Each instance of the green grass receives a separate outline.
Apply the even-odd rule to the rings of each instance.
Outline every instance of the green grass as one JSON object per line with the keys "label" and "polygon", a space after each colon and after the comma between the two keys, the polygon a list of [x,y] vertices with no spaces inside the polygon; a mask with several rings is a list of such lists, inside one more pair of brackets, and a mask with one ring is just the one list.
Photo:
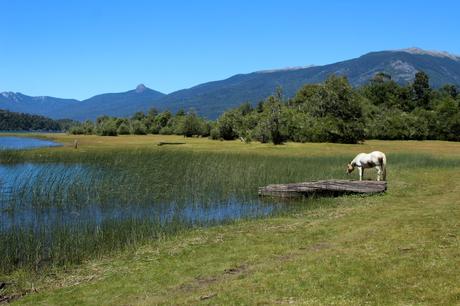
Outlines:
{"label": "green grass", "polygon": [[[271,205],[272,201],[268,200],[266,205],[258,204],[257,187],[272,183],[291,182],[345,176],[340,166],[342,158],[336,157],[289,158],[277,156],[263,157],[251,154],[223,154],[187,152],[166,152],[142,150],[132,151],[113,150],[73,155],[63,155],[58,158],[39,158],[37,173],[27,173],[16,183],[9,201],[3,201],[2,207],[15,219],[15,214],[20,214],[25,207],[38,216],[48,209],[59,209],[52,214],[65,214],[69,211],[80,212],[88,207],[100,211],[111,209],[123,210],[127,206],[133,209],[148,209],[155,205],[159,207],[158,212],[167,211],[162,206],[175,207],[176,215],[191,207],[202,208],[206,215],[207,209],[220,205],[227,206],[229,201],[236,201],[254,209],[254,214]],[[4,231],[0,238],[1,244],[9,247],[0,248],[0,271],[11,272],[18,268],[29,268],[37,271],[48,265],[66,265],[80,262],[85,259],[122,249],[131,248],[163,235],[176,233],[190,227],[216,224],[212,220],[192,223],[178,216],[164,224],[160,224],[159,217],[139,217],[127,218],[121,217],[99,223],[91,219],[70,224],[63,221],[43,222],[27,226],[20,224]],[[281,210],[290,210],[297,204],[291,203]],[[204,214],[203,219],[212,219]],[[326,166],[317,168],[318,163]]]}
{"label": "green grass", "polygon": [[[452,305],[460,303],[460,271],[459,224],[460,158],[457,144],[438,142],[372,142],[372,148],[383,147],[388,154],[389,166],[389,191],[384,195],[369,197],[349,196],[308,201],[283,214],[265,218],[189,230],[180,229],[171,234],[155,236],[141,227],[133,226],[148,239],[137,239],[131,245],[122,237],[114,237],[92,244],[101,246],[101,251],[92,254],[83,251],[78,265],[50,265],[37,275],[28,269],[18,269],[0,277],[16,284],[8,287],[8,294],[30,293],[15,303],[35,305],[166,304],[289,304],[383,304],[390,305],[424,304]],[[76,150],[66,147],[0,155],[4,161],[14,162],[25,161],[101,164],[110,169],[125,169],[118,179],[129,183],[125,196],[143,194],[149,196],[142,181],[154,189],[169,190],[176,196],[212,201],[236,193],[248,201],[257,186],[271,183],[344,176],[343,165],[358,151],[368,151],[369,145],[349,146],[326,144],[290,144],[280,147],[256,144],[222,143],[228,148],[225,152],[214,148],[221,143],[197,139],[196,147],[159,148],[136,138],[136,143],[123,149],[106,143],[106,138],[90,138],[86,149]],[[119,143],[134,141],[134,138],[117,138]],[[168,200],[168,192],[157,200]],[[133,174],[139,174],[142,180],[136,180]],[[190,190],[196,190],[196,194],[186,195]],[[122,241],[118,247],[111,242]],[[103,248],[104,241],[111,247]],[[318,156],[323,149],[325,157]]]}

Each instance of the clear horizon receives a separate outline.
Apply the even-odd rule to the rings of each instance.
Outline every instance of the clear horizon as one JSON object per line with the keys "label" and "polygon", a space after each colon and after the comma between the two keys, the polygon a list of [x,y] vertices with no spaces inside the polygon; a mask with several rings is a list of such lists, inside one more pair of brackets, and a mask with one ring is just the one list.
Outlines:
{"label": "clear horizon", "polygon": [[148,1],[55,1],[25,2],[0,0],[0,9],[5,13],[0,22],[0,33],[3,43],[0,51],[0,92],[8,91],[19,92],[32,96],[50,96],[83,100],[98,94],[131,90],[141,83],[152,89],[167,93],[197,85],[206,82],[224,79],[235,74],[289,67],[328,64],[357,57],[369,52],[417,47],[427,50],[446,51],[453,54],[460,54],[460,43],[455,38],[460,25],[457,14],[460,4],[453,1],[426,1],[423,6],[415,1],[377,3],[328,1],[305,3],[298,1],[256,1],[249,3],[238,1],[216,3],[208,1],[192,3],[182,1],[154,4]]}

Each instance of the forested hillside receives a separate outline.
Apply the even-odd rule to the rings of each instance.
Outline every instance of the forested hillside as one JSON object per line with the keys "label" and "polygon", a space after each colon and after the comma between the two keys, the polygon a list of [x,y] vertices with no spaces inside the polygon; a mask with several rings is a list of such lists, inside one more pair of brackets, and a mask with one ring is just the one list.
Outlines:
{"label": "forested hillside", "polygon": [[460,57],[444,52],[428,51],[416,48],[409,49],[374,52],[365,54],[357,58],[321,66],[312,66],[282,69],[278,69],[236,74],[226,79],[203,83],[193,87],[176,91],[166,95],[140,84],[135,89],[123,92],[97,95],[86,100],[62,99],[50,97],[32,97],[19,93],[5,92],[0,94],[0,108],[12,111],[43,115],[54,119],[67,118],[81,121],[92,120],[104,115],[120,117],[129,117],[140,111],[146,112],[153,107],[160,111],[168,111],[175,113],[182,109],[194,109],[198,115],[211,119],[215,119],[228,109],[236,107],[245,102],[249,102],[254,107],[273,93],[277,87],[282,87],[284,97],[291,99],[304,84],[318,84],[323,82],[331,75],[345,76],[353,87],[357,88],[368,84],[377,72],[383,72],[391,77],[394,82],[402,86],[410,85],[418,71],[424,71],[429,77],[430,86],[437,89],[446,84],[460,85]]}
{"label": "forested hillside", "polygon": [[228,110],[213,122],[199,116],[192,110],[186,112],[182,110],[173,115],[170,111],[160,112],[153,108],[146,114],[139,112],[130,118],[99,117],[95,122],[88,121],[72,128],[71,132],[77,134],[115,135],[120,134],[169,134],[209,136],[214,139],[232,140],[238,138],[246,142],[253,140],[278,144],[288,141],[303,142],[324,142],[355,143],[367,139],[392,139],[413,140],[435,139],[460,141],[460,98],[457,87],[453,85],[445,85],[438,89],[431,88],[427,73],[418,72],[413,82],[406,85],[401,85],[394,81],[389,74],[377,73],[369,83],[359,88],[353,88],[344,76],[331,76],[322,84],[305,84],[293,98],[285,98],[281,87],[277,92],[254,107],[249,103],[245,103],[236,108]]}
{"label": "forested hillside", "polygon": [[71,126],[76,124],[71,120],[61,119],[63,120],[53,120],[49,118],[43,116],[20,113],[11,112],[6,110],[0,110],[0,131],[62,131],[67,130]]}

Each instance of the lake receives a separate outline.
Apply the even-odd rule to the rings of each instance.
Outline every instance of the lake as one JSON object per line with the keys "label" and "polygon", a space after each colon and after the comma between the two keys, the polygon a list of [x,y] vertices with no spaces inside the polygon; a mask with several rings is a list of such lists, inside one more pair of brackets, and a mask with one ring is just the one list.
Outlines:
{"label": "lake", "polygon": [[[260,199],[257,194],[257,186],[263,182],[273,182],[271,176],[276,174],[264,175],[256,167],[269,170],[273,162],[269,160],[256,164],[252,159],[231,155],[197,154],[181,152],[145,151],[128,150],[81,153],[71,150],[58,162],[45,154],[41,154],[43,161],[0,164],[0,245],[7,245],[7,248],[0,248],[0,271],[8,271],[21,266],[30,267],[38,262],[55,263],[75,263],[89,256],[126,248],[146,241],[192,228],[222,224],[241,219],[256,218],[277,214],[295,209],[297,203]],[[31,148],[30,144],[50,146],[54,144],[49,142],[28,142],[21,138],[9,148]]]}
{"label": "lake", "polygon": [[135,177],[123,176],[122,180],[112,177],[117,174],[113,171],[100,169],[91,165],[56,163],[23,163],[19,164],[0,165],[0,231],[4,231],[19,227],[30,227],[34,228],[56,224],[71,226],[83,223],[99,226],[107,221],[121,221],[131,219],[157,221],[163,226],[170,222],[179,222],[190,225],[197,224],[207,225],[237,219],[267,215],[281,208],[280,204],[270,203],[258,199],[244,202],[235,197],[230,197],[212,202],[187,199],[158,200],[156,195],[147,191],[141,199],[138,194],[124,194],[110,188],[111,182],[122,181],[124,186],[131,184],[143,184]]}
{"label": "lake", "polygon": [[52,141],[34,138],[21,137],[9,136],[0,136],[0,150],[11,149],[11,150],[28,149],[44,147],[48,147],[61,146],[61,144]]}

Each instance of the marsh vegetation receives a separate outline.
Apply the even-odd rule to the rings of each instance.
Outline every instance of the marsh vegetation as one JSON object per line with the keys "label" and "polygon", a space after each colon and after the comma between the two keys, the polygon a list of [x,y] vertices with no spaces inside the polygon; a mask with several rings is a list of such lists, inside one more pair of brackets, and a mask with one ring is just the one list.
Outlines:
{"label": "marsh vegetation", "polygon": [[[2,166],[1,229],[1,245],[6,246],[0,249],[1,271],[8,272],[19,267],[39,269],[46,265],[78,263],[87,258],[139,245],[150,239],[154,239],[189,228],[224,223],[237,219],[257,217],[277,214],[295,209],[300,203],[284,203],[271,200],[262,200],[257,197],[257,187],[272,183],[284,183],[333,178],[346,178],[342,165],[351,157],[346,155],[304,158],[300,157],[293,158],[231,153],[225,154],[140,150],[130,151],[121,149],[80,154],[65,154],[54,158],[42,157],[32,163],[16,161]],[[428,156],[394,155],[391,159],[393,167],[446,166],[457,164],[455,160],[437,160]],[[304,199],[302,205],[312,208],[323,201],[319,199]],[[3,160],[14,160],[14,153],[5,151]]]}
{"label": "marsh vegetation", "polygon": [[[342,159],[335,157],[309,159],[298,158],[264,157],[247,155],[179,152],[162,152],[114,150],[108,152],[96,152],[80,155],[67,154],[55,159],[44,158],[38,161],[22,163],[18,161],[2,165],[2,196],[0,200],[1,231],[0,242],[4,247],[0,249],[1,268],[4,273],[20,267],[38,269],[50,264],[61,264],[77,263],[88,257],[138,245],[150,239],[154,239],[192,227],[212,225],[238,219],[272,215],[296,208],[296,203],[281,203],[268,200],[260,200],[257,196],[257,187],[268,183],[301,181],[311,179],[342,176],[340,165]],[[4,152],[4,159],[14,159],[14,152]],[[315,166],[319,163],[330,165],[319,169]]]}
{"label": "marsh vegetation", "polygon": [[[232,262],[238,256],[263,256],[260,252],[276,246],[280,235],[292,225],[309,220],[308,216],[336,215],[344,209],[339,206],[378,202],[394,203],[417,194],[421,196],[437,191],[423,192],[420,188],[432,189],[437,175],[430,179],[431,188],[423,173],[445,173],[460,168],[456,143],[400,143],[378,142],[360,146],[321,144],[288,144],[284,146],[234,143],[218,143],[203,139],[196,139],[182,146],[158,146],[143,136],[136,138],[131,136],[117,137],[115,144],[103,137],[85,136],[79,138],[82,144],[78,151],[72,148],[73,137],[56,135],[52,136],[64,142],[64,147],[31,151],[0,151],[1,158],[0,239],[1,275],[18,283],[16,290],[25,290],[27,282],[22,278],[34,279],[34,272],[65,271],[89,261],[118,258],[119,254],[132,254],[149,245],[157,245],[161,249],[163,244],[181,239],[198,230],[211,234],[221,232],[236,238],[241,244],[230,246],[239,252],[220,254],[221,250],[209,245],[209,252],[201,256],[212,262],[221,257],[221,264]],[[345,166],[354,156],[356,151],[370,151],[377,145],[386,149],[389,161],[389,193],[374,197],[309,198],[296,201],[260,200],[257,195],[257,187],[275,183],[286,183],[320,179],[346,178]],[[323,228],[307,239],[325,239],[333,233],[341,236],[332,222],[327,229]],[[246,235],[253,234],[263,240],[259,249],[248,248]],[[283,240],[296,242],[305,231],[299,230]],[[199,265],[195,259],[186,257],[179,261]],[[273,232],[268,224],[274,223],[279,227],[281,233]],[[360,228],[362,220],[352,225]],[[164,140],[175,141],[179,139],[172,137]]]}

